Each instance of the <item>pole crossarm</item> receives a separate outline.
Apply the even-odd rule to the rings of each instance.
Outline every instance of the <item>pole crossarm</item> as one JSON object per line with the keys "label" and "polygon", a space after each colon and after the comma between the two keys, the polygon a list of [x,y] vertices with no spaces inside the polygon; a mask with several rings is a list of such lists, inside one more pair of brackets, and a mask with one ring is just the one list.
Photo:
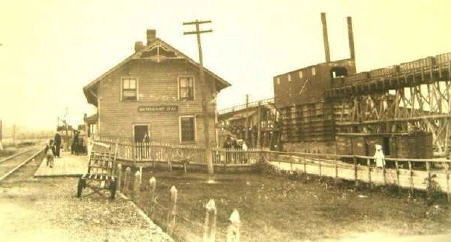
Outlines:
{"label": "pole crossarm", "polygon": [[195,20],[197,21],[188,22],[184,22],[183,25],[195,25],[200,24],[211,23],[211,20],[207,20],[203,21]]}
{"label": "pole crossarm", "polygon": [[184,35],[198,34],[207,33],[213,32],[213,30],[201,30],[203,31],[198,31],[184,32]]}

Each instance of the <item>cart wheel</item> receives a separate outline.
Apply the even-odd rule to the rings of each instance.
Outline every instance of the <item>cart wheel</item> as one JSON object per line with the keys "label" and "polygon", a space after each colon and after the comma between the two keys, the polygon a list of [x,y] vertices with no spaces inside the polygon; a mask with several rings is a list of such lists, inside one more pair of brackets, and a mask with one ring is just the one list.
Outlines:
{"label": "cart wheel", "polygon": [[116,191],[117,185],[116,180],[112,181],[111,180],[110,189],[109,187],[110,191],[110,198],[113,199],[115,198]]}
{"label": "cart wheel", "polygon": [[86,180],[80,177],[78,182],[77,193],[77,197],[81,197],[82,193],[82,190],[85,188]]}

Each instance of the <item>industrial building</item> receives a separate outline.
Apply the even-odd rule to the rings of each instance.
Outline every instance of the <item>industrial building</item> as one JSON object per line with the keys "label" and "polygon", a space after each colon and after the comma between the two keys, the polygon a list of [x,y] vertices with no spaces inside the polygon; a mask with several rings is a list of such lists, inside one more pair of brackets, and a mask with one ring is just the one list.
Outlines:
{"label": "industrial building", "polygon": [[446,156],[449,152],[449,138],[451,129],[451,115],[450,70],[451,52],[369,71],[357,73],[351,17],[347,17],[350,55],[349,59],[334,61],[330,60],[326,18],[324,12],[321,15],[326,62],[302,68],[286,73],[278,75],[273,78],[275,106],[280,114],[280,125],[281,139],[284,149],[303,152],[373,155],[375,143],[381,145],[386,155],[390,157],[419,158],[428,158],[434,156]]}

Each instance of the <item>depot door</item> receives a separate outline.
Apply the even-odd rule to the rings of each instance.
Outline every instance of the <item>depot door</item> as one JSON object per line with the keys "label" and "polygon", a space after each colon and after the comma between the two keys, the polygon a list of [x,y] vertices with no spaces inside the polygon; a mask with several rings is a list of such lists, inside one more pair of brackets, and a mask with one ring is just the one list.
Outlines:
{"label": "depot door", "polygon": [[143,142],[144,138],[147,135],[145,134],[149,135],[149,125],[134,125],[134,141],[137,142]]}

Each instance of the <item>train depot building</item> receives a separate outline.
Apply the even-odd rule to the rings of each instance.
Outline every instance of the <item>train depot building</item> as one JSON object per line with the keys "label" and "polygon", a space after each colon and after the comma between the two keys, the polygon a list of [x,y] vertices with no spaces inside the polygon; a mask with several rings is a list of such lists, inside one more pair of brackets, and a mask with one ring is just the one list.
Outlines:
{"label": "train depot building", "polygon": [[[155,30],[147,30],[147,41],[146,46],[141,42],[135,42],[135,52],[130,56],[87,85],[83,89],[87,102],[97,107],[97,113],[92,116],[85,118],[90,134],[98,137],[125,138],[137,142],[142,142],[147,135],[150,141],[172,144],[205,145],[204,137],[204,117],[207,115],[209,140],[213,144],[215,140],[215,127],[216,95],[231,84],[204,67],[205,83],[200,83],[200,67],[198,63],[157,37]],[[202,95],[203,93],[207,104],[206,113],[202,107]]]}

